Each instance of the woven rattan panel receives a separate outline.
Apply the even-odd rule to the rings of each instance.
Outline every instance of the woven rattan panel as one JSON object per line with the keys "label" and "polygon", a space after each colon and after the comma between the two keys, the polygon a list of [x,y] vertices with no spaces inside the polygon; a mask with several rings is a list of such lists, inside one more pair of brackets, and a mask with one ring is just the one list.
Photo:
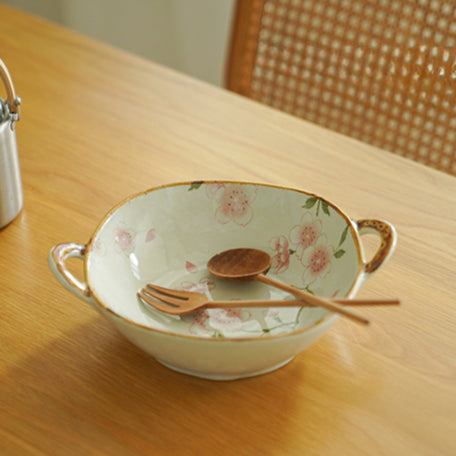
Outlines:
{"label": "woven rattan panel", "polygon": [[369,143],[456,175],[456,0],[238,0],[227,79],[228,88],[269,105]]}

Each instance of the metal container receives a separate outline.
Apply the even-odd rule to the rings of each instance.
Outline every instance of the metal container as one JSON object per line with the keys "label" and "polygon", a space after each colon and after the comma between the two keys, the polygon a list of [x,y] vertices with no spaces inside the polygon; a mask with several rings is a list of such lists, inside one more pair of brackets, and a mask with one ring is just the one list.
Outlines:
{"label": "metal container", "polygon": [[19,118],[20,111],[19,107],[21,100],[16,96],[11,77],[3,61],[0,58],[0,76],[5,87],[7,96],[5,100],[0,97],[0,229],[4,227],[8,224],[18,215],[22,208],[23,204],[23,194],[15,130],[15,123]]}

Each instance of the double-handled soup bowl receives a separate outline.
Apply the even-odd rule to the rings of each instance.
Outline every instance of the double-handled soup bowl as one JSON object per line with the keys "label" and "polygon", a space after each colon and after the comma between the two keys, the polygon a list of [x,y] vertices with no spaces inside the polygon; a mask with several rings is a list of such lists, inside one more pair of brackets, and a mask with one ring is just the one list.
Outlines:
{"label": "double-handled soup bowl", "polygon": [[[214,254],[233,248],[244,247],[262,249],[272,256],[272,264],[268,275],[317,295],[328,297],[354,297],[362,283],[385,263],[395,248],[396,234],[392,225],[382,220],[352,220],[334,204],[319,196],[296,189],[253,183],[222,181],[199,181],[173,184],[154,188],[128,198],[113,208],[102,220],[86,245],[65,243],[54,246],[49,253],[49,266],[59,282],[74,294],[91,305],[109,320],[126,338],[165,365],[177,371],[205,378],[223,380],[252,376],[271,371],[285,364],[324,334],[337,319],[337,315],[319,307],[206,309],[184,316],[172,316],[145,306],[137,296],[137,292],[148,282],[166,287],[203,292],[213,300],[272,299],[289,299],[290,295],[258,282],[230,282],[211,277],[205,265]],[[361,238],[366,233],[375,233],[380,239],[380,245],[371,259],[366,261]],[[79,280],[67,269],[67,260],[73,256],[83,260],[84,280]]]}

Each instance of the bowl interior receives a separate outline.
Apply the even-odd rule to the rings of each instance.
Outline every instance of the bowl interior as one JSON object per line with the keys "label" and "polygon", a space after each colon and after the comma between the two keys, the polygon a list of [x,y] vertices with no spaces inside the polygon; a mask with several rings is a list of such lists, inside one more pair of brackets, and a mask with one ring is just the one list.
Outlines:
{"label": "bowl interior", "polygon": [[119,315],[138,324],[164,331],[193,336],[239,338],[277,335],[313,326],[327,316],[328,312],[320,308],[209,309],[182,317],[174,317],[145,307],[137,297],[137,291],[148,283],[174,288],[203,292],[211,299],[273,299],[292,298],[285,293],[257,282],[236,283],[216,279],[207,272],[206,265],[210,257],[224,250],[241,247],[259,248],[272,256],[272,266],[268,274],[280,280],[322,296],[345,296],[351,292],[360,272],[361,254],[357,235],[348,217],[332,204],[311,194],[296,190],[256,184],[224,182],[193,182],[161,187],[136,196],[117,206],[100,224],[88,246],[87,252],[86,271],[88,285],[99,302]]}

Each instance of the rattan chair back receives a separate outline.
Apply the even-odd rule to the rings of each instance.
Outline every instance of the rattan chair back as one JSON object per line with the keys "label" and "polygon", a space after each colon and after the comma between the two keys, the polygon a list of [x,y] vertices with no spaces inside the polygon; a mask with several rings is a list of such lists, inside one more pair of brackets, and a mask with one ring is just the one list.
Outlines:
{"label": "rattan chair back", "polygon": [[226,85],[228,89],[279,109],[334,130],[449,173],[456,175],[456,2],[441,0],[237,0],[227,70]]}

